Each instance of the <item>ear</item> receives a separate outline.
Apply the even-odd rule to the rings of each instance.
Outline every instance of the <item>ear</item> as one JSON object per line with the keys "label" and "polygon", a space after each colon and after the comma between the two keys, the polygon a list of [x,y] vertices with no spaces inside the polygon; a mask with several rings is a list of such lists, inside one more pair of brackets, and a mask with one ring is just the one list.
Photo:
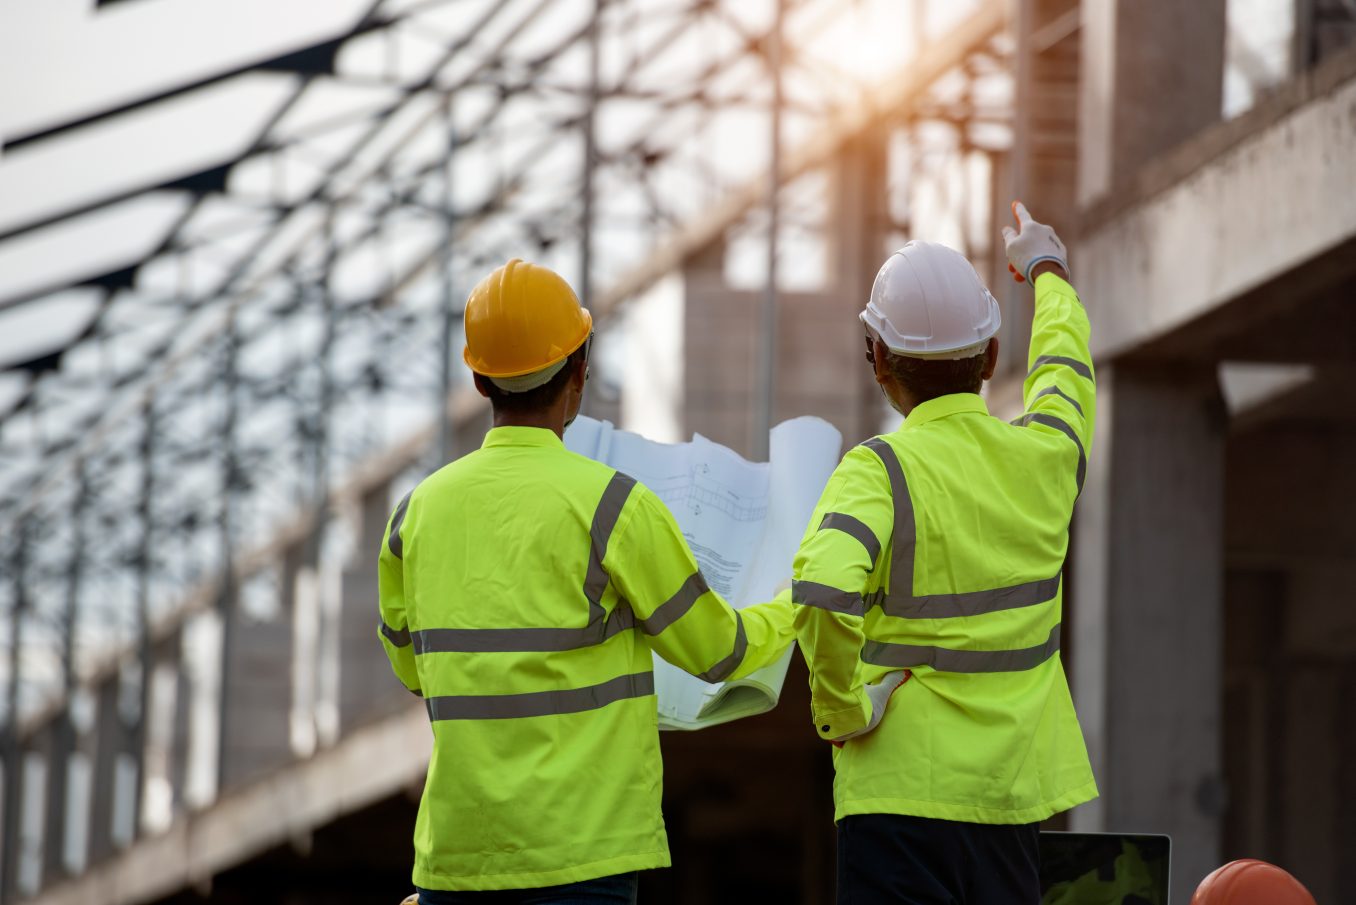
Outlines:
{"label": "ear", "polygon": [[982,381],[988,381],[993,377],[998,364],[999,342],[998,337],[993,337],[989,342],[985,354],[986,358],[983,372],[982,373]]}
{"label": "ear", "polygon": [[571,375],[571,383],[581,394],[588,376],[589,363],[587,357],[581,357],[573,366],[573,371]]}
{"label": "ear", "polygon": [[485,386],[484,382],[486,379],[483,375],[473,372],[473,381],[476,389],[482,397],[489,398],[489,394]]}
{"label": "ear", "polygon": [[892,354],[889,349],[879,338],[874,338],[873,343],[873,353],[875,376],[878,383],[882,383],[892,376],[886,364],[888,356]]}

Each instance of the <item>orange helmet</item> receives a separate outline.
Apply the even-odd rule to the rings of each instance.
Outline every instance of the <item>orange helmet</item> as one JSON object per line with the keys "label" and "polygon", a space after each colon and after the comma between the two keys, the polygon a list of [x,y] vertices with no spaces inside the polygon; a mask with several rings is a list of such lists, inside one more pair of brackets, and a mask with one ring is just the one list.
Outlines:
{"label": "orange helmet", "polygon": [[1277,866],[1254,859],[1244,859],[1231,862],[1216,869],[1201,882],[1191,901],[1191,905],[1316,905],[1314,898],[1292,875]]}
{"label": "orange helmet", "polygon": [[512,378],[535,373],[562,362],[588,339],[592,331],[592,319],[566,281],[551,270],[514,258],[483,279],[469,294],[464,317],[466,344],[463,358],[473,371],[491,378]]}

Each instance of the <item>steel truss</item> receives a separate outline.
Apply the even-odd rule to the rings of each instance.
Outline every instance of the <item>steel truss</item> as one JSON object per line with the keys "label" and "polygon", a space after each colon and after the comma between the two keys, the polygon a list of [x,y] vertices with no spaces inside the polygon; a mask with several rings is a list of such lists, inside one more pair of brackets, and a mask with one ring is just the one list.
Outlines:
{"label": "steel truss", "polygon": [[[99,718],[84,699],[111,674],[131,675],[140,690],[122,718],[144,752],[154,649],[174,645],[182,658],[202,655],[187,626],[206,616],[226,625],[237,610],[271,612],[291,597],[278,564],[284,538],[316,570],[363,555],[354,513],[366,489],[379,484],[393,494],[465,445],[458,432],[478,410],[456,356],[464,293],[483,272],[512,256],[529,256],[564,272],[599,317],[606,346],[616,310],[715,238],[751,233],[770,245],[802,234],[820,242],[827,224],[821,172],[853,136],[869,132],[889,143],[892,228],[899,237],[918,231],[918,186],[933,185],[933,216],[947,216],[974,257],[991,263],[989,186],[1010,143],[1010,41],[1003,13],[978,5],[913,53],[901,37],[899,63],[882,74],[854,72],[833,29],[856,13],[835,0],[793,0],[757,5],[716,0],[424,0],[383,0],[346,35],[251,68],[168,88],[155,97],[10,143],[27,153],[218,86],[258,76],[287,85],[286,96],[244,152],[154,185],[125,182],[0,232],[0,245],[72,226],[152,198],[176,211],[149,251],[97,275],[57,274],[43,287],[0,296],[0,317],[69,297],[87,300],[93,312],[71,341],[12,365],[6,378],[19,388],[0,420],[0,513],[9,671],[5,764],[17,765],[46,727],[59,726],[56,753],[68,755]],[[98,854],[46,851],[29,891]],[[18,846],[6,844],[6,890],[24,873]],[[192,806],[209,804],[222,782],[220,747],[213,776]],[[6,769],[6,803],[20,801],[21,769]],[[780,201],[770,229],[766,218],[771,160]],[[223,631],[210,657],[230,663],[231,631]],[[6,805],[6,840],[18,836],[21,808]],[[65,784],[47,813],[64,820]],[[769,48],[775,47],[781,78],[769,78]],[[130,832],[149,830],[143,813]]]}

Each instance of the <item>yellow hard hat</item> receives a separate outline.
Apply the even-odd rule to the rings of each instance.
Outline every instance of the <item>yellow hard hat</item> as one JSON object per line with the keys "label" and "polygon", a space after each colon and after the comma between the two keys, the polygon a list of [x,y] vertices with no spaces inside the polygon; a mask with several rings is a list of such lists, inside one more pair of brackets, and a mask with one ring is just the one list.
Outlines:
{"label": "yellow hard hat", "polygon": [[551,270],[514,258],[484,278],[469,294],[464,317],[466,344],[463,358],[474,372],[493,378],[508,378],[534,373],[562,361],[587,341],[592,331],[592,319],[566,281]]}

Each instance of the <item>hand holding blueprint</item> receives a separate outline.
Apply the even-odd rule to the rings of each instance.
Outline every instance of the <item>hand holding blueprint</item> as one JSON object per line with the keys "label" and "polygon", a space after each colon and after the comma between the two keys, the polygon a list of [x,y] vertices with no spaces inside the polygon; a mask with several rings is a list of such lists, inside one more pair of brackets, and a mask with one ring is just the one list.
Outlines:
{"label": "hand holding blueprint", "polygon": [[[671,509],[710,587],[736,608],[771,600],[790,577],[795,552],[823,488],[839,460],[841,433],[820,418],[802,417],[783,422],[770,432],[770,463],[750,463],[731,450],[696,434],[689,443],[663,444],[615,428],[611,423],[579,416],[564,437],[570,450],[611,466],[639,480]],[[744,678],[720,684],[706,683],[656,657],[654,672],[661,728],[698,729],[773,709],[778,699],[791,654],[789,649],[779,661]]]}

